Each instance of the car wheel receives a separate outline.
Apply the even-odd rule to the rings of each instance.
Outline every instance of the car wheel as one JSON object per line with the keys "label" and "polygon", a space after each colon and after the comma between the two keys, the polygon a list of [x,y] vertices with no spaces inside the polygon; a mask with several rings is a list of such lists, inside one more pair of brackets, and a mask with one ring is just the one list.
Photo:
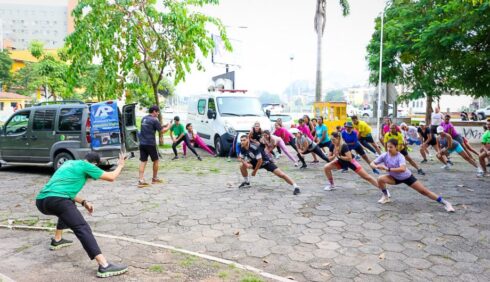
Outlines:
{"label": "car wheel", "polygon": [[221,137],[217,135],[214,140],[215,150],[217,155],[222,157],[226,155],[225,154],[223,146],[221,139]]}
{"label": "car wheel", "polygon": [[70,153],[64,152],[58,153],[55,157],[53,166],[55,171],[61,167],[66,161],[75,159],[74,158]]}
{"label": "car wheel", "polygon": [[478,113],[478,116],[479,120],[484,120],[485,119],[485,115],[482,113]]}
{"label": "car wheel", "polygon": [[361,116],[365,117],[369,117],[369,114],[366,113]]}

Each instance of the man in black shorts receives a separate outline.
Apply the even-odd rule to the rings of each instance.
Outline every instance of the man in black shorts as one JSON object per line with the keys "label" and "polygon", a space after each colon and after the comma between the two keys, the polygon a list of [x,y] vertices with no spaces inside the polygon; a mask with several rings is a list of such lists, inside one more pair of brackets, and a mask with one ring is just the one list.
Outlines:
{"label": "man in black shorts", "polygon": [[432,131],[430,127],[426,126],[425,122],[421,122],[417,130],[418,131],[420,142],[421,140],[420,152],[423,158],[422,162],[420,163],[427,163],[427,155],[429,147],[430,145],[435,151],[436,147],[436,141],[435,132]]}
{"label": "man in black shorts", "polygon": [[287,175],[281,170],[273,163],[269,159],[261,146],[250,143],[249,135],[242,135],[240,138],[240,153],[238,157],[240,161],[240,171],[244,179],[244,181],[240,184],[239,189],[250,185],[250,179],[248,175],[248,169],[253,169],[252,176],[256,176],[257,172],[261,168],[273,173],[280,178],[284,179],[287,183],[293,186],[294,190],[293,194],[296,195],[300,193],[299,186]]}
{"label": "man in black shorts", "polygon": [[164,133],[170,128],[170,123],[163,127],[158,120],[158,116],[160,111],[156,105],[149,108],[149,115],[145,116],[141,122],[141,128],[139,136],[139,140],[140,158],[139,175],[138,186],[140,188],[151,185],[144,180],[144,172],[148,159],[149,155],[153,163],[153,171],[152,184],[163,183],[158,177],[158,170],[159,158],[157,148],[155,135],[157,131]]}

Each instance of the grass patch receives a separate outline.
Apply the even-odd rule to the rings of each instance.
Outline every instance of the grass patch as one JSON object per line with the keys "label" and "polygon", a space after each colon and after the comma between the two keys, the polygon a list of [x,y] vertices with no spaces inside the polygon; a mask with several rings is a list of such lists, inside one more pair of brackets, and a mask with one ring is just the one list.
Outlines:
{"label": "grass patch", "polygon": [[233,264],[231,264],[227,266],[231,269],[236,269],[236,265],[232,263]]}
{"label": "grass patch", "polygon": [[185,258],[180,261],[180,265],[183,267],[188,267],[192,265],[196,262],[196,257],[194,256],[186,256]]}
{"label": "grass patch", "polygon": [[219,273],[218,271],[218,276],[219,278],[224,280],[229,276],[228,272],[224,271],[220,271]]}
{"label": "grass patch", "polygon": [[239,281],[242,282],[263,282],[265,281],[260,278],[256,276],[252,275],[248,275],[246,276]]}
{"label": "grass patch", "polygon": [[19,253],[33,246],[30,244],[25,244],[20,247],[15,249],[14,251],[15,253]]}
{"label": "grass patch", "polygon": [[31,219],[16,220],[15,223],[19,225],[23,225],[32,226],[36,225],[39,221],[39,218],[29,218]]}
{"label": "grass patch", "polygon": [[209,171],[213,173],[219,173],[220,171],[220,169],[216,168],[211,168]]}
{"label": "grass patch", "polygon": [[221,264],[217,263],[218,262],[213,262],[211,266],[216,269],[217,269],[221,268]]}
{"label": "grass patch", "polygon": [[156,273],[162,273],[164,272],[164,268],[160,265],[153,265],[149,267],[149,271]]}

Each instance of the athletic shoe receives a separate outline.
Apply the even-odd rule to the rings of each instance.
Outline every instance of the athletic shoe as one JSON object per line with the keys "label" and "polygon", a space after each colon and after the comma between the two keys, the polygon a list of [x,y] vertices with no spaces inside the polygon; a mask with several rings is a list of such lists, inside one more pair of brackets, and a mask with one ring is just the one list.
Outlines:
{"label": "athletic shoe", "polygon": [[324,187],[324,191],[330,191],[335,189],[336,188],[335,185],[328,183],[330,184],[328,184]]}
{"label": "athletic shoe", "polygon": [[482,170],[478,170],[477,173],[477,177],[483,177],[484,176],[484,172]]}
{"label": "athletic shoe", "polygon": [[451,165],[452,166],[455,164],[450,160],[448,159],[447,163]]}
{"label": "athletic shoe", "polygon": [[380,199],[379,201],[378,199],[378,203],[383,204],[385,204],[391,202],[391,199],[385,195],[383,193],[383,195]]}
{"label": "athletic shoe", "polygon": [[152,184],[158,184],[163,183],[163,180],[162,180],[158,178],[152,178]]}
{"label": "athletic shoe", "polygon": [[103,267],[99,265],[99,267],[97,273],[97,277],[104,278],[120,275],[128,271],[128,267],[125,265],[119,265],[111,263],[109,263],[107,267]]}
{"label": "athletic shoe", "polygon": [[487,165],[487,167],[490,167],[490,161]]}
{"label": "athletic shoe", "polygon": [[452,205],[452,204],[446,201],[446,203],[444,205],[445,210],[448,212],[455,212],[455,210]]}
{"label": "athletic shoe", "polygon": [[197,156],[197,159],[200,161],[202,161],[202,158],[199,156]]}
{"label": "athletic shoe", "polygon": [[175,156],[172,158],[172,160],[176,160],[180,157],[176,156]]}
{"label": "athletic shoe", "polygon": [[391,198],[391,195],[388,189],[386,189],[388,199],[389,198]]}
{"label": "athletic shoe", "polygon": [[422,169],[418,169],[417,172],[419,175],[426,175],[426,174]]}
{"label": "athletic shoe", "polygon": [[313,160],[315,161],[310,162],[310,164],[316,164],[320,162],[317,160]]}
{"label": "athletic shoe", "polygon": [[441,167],[442,169],[449,170],[452,166],[453,165],[448,162],[447,164]]}
{"label": "athletic shoe", "polygon": [[142,188],[150,186],[151,185],[143,180],[138,180],[138,185],[137,183],[138,188]]}
{"label": "athletic shoe", "polygon": [[347,173],[348,171],[348,169],[347,168],[343,168],[341,171],[341,173]]}
{"label": "athletic shoe", "polygon": [[227,159],[227,162],[231,162],[231,158],[229,156]]}
{"label": "athletic shoe", "polygon": [[294,164],[295,167],[298,167],[299,165],[296,161]]}
{"label": "athletic shoe", "polygon": [[250,182],[245,181],[241,183],[238,188],[243,188],[247,186],[250,186]]}
{"label": "athletic shoe", "polygon": [[380,175],[380,171],[377,169],[372,169],[373,173],[377,175]]}
{"label": "athletic shoe", "polygon": [[293,192],[293,195],[297,195],[301,193],[299,187],[296,187]]}
{"label": "athletic shoe", "polygon": [[306,163],[304,164],[299,168],[302,169],[306,169],[307,167]]}
{"label": "athletic shoe", "polygon": [[427,161],[429,160],[425,159],[420,162],[423,164],[429,162]]}
{"label": "athletic shoe", "polygon": [[64,247],[67,247],[73,244],[73,241],[64,239],[63,238],[59,241],[55,241],[55,240],[56,239],[52,238],[50,246],[50,250],[56,250],[60,249]]}
{"label": "athletic shoe", "polygon": [[355,160],[360,160],[361,158],[359,155],[355,155]]}
{"label": "athletic shoe", "polygon": [[279,159],[281,156],[280,152],[279,154],[276,154],[275,157],[277,159]]}

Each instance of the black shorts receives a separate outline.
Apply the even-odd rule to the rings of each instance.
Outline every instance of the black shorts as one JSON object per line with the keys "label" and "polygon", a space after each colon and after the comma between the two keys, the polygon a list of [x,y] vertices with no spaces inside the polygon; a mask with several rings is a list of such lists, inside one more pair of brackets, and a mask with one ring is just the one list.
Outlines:
{"label": "black shorts", "polygon": [[320,148],[324,148],[325,147],[329,148],[331,144],[331,141],[326,142],[317,144]]}
{"label": "black shorts", "polygon": [[373,138],[371,134],[369,134],[365,137],[359,137],[359,140],[362,141],[367,141],[369,143],[375,143]]}
{"label": "black shorts", "polygon": [[408,154],[408,152],[406,148],[400,151],[400,152],[403,156],[407,156]]}
{"label": "black shorts", "polygon": [[351,150],[354,150],[358,155],[363,156],[366,154],[362,146],[358,143],[357,144],[353,146],[349,146],[350,151]]}
{"label": "black shorts", "polygon": [[408,178],[403,180],[399,180],[393,177],[391,177],[395,180],[395,184],[397,185],[403,183],[409,186],[410,186],[416,182],[418,180],[412,175]]}
{"label": "black shorts", "polygon": [[[435,146],[437,142],[435,136],[434,136],[428,144],[428,146]],[[423,141],[426,142],[426,140]]]}
{"label": "black shorts", "polygon": [[153,162],[158,160],[159,158],[156,145],[141,145],[141,143],[139,147],[140,153],[140,161],[145,162],[148,160],[148,156],[150,156],[150,157]]}
{"label": "black shorts", "polygon": [[278,168],[274,163],[270,162],[266,164],[261,166],[261,169],[264,169],[270,172],[272,172]]}

